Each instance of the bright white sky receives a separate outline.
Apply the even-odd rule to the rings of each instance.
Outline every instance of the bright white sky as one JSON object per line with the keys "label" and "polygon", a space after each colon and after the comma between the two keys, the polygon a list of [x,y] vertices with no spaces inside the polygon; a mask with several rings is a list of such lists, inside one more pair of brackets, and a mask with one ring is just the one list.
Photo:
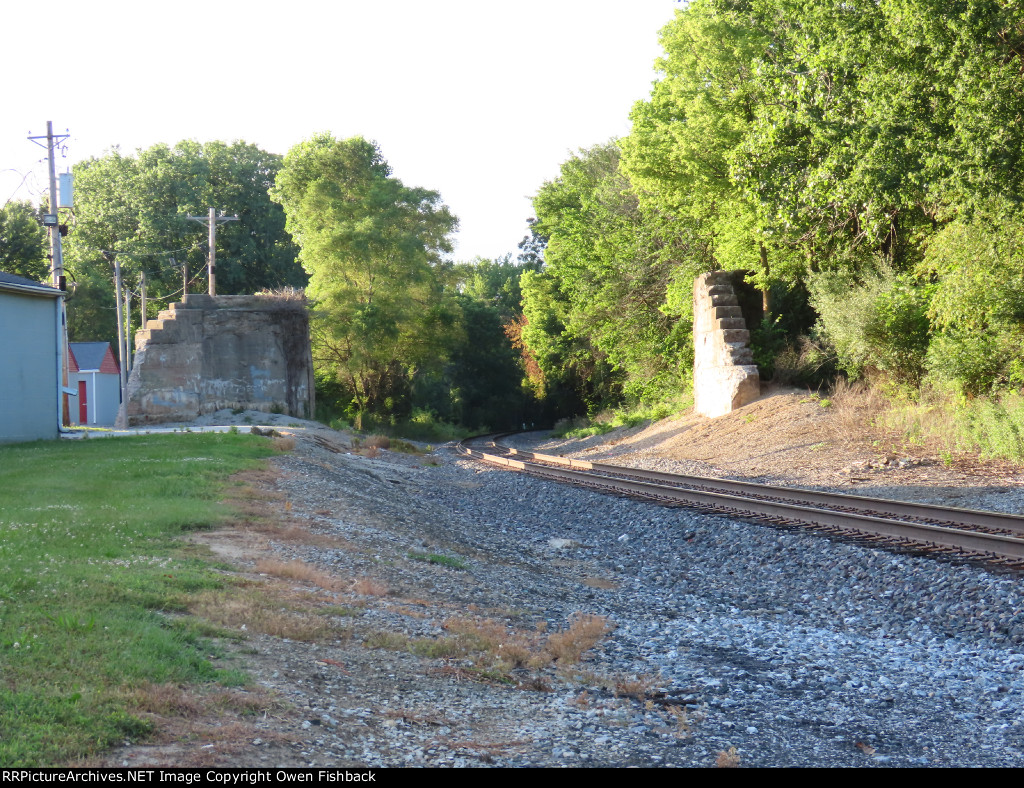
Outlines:
{"label": "bright white sky", "polygon": [[532,214],[530,198],[572,152],[628,133],[631,105],[649,94],[659,49],[658,33],[681,4],[676,0],[513,0],[504,4],[479,0],[249,0],[242,2],[179,0],[49,0],[45,3],[8,2],[0,15],[4,85],[0,115],[0,199],[35,199],[46,188],[45,152],[25,137],[44,133],[49,119],[58,133],[71,132],[58,172],[119,145],[123,153],[189,138],[201,141],[241,139],[278,154],[321,130],[342,138],[360,135],[377,142],[396,175],[408,185],[435,189],[461,220],[455,257],[461,260],[515,253]]}

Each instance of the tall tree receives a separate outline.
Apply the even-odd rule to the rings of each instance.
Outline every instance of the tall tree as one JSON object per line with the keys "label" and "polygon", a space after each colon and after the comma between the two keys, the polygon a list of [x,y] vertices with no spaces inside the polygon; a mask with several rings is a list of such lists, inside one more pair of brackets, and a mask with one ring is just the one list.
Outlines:
{"label": "tall tree", "polygon": [[[670,303],[670,292],[681,277],[689,293],[695,255],[683,233],[687,222],[670,221],[657,210],[642,207],[634,189],[621,170],[619,147],[613,142],[580,152],[562,165],[559,178],[542,186],[534,200],[537,232],[547,237],[544,273],[524,280],[528,322],[521,335],[548,378],[553,374],[553,365],[573,358],[577,370],[587,370],[583,358],[590,351],[595,373],[606,363],[615,373],[604,378],[611,387],[602,395],[599,388],[587,394],[591,410],[614,399],[619,386],[633,399],[655,399],[683,386],[689,364],[689,298],[682,314]],[[551,343],[544,337],[558,324],[563,324],[563,341]],[[542,318],[542,303],[550,307],[551,315]],[[563,346],[570,336],[572,349]]]}
{"label": "tall tree", "polygon": [[49,272],[46,235],[33,207],[28,202],[8,202],[0,211],[0,271],[18,275],[41,282],[47,281]]}
{"label": "tall tree", "polygon": [[392,174],[376,145],[360,137],[340,141],[323,133],[290,149],[271,195],[285,207],[288,229],[300,247],[300,260],[310,276],[309,294],[315,299],[314,362],[347,388],[354,410],[393,414],[405,404],[410,375],[416,370],[440,363],[445,357],[446,335],[456,327],[458,313],[450,299],[445,298],[435,267],[452,248],[448,238],[458,223],[436,192],[406,186]]}

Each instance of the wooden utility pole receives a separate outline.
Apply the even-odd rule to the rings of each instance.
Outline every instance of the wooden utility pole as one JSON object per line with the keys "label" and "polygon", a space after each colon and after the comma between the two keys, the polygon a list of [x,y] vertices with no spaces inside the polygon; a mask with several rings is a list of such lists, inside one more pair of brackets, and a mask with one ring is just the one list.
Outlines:
{"label": "wooden utility pole", "polygon": [[[49,231],[51,250],[51,272],[53,286],[63,292],[65,288],[65,281],[58,210],[54,152],[55,144],[71,135],[53,135],[52,121],[47,121],[47,136],[30,136],[28,139],[46,148],[48,156],[49,194],[48,213],[43,216],[44,225]],[[68,381],[69,377],[66,306],[62,296],[58,308],[60,312],[58,343],[61,367],[61,380],[59,390],[60,424],[67,427],[70,423],[68,397]],[[46,139],[45,147],[39,140]]]}
{"label": "wooden utility pole", "polygon": [[215,259],[216,225],[223,222],[239,220],[237,216],[227,216],[223,214],[217,216],[214,208],[210,206],[207,216],[188,216],[189,219],[208,223],[208,242],[209,246],[208,261],[208,293],[211,297],[216,295]]}
{"label": "wooden utility pole", "polygon": [[131,319],[130,294],[130,287],[126,287],[124,291],[125,324],[124,328],[125,334],[125,357],[127,361],[127,368],[126,373],[130,373],[132,358],[132,348]]}
{"label": "wooden utility pole", "polygon": [[122,274],[117,252],[113,251],[102,251],[103,256],[113,265],[115,276],[115,299],[118,328],[118,358],[120,370],[121,404],[126,407],[127,403],[127,386],[126,359],[125,350],[126,346],[122,296]]}

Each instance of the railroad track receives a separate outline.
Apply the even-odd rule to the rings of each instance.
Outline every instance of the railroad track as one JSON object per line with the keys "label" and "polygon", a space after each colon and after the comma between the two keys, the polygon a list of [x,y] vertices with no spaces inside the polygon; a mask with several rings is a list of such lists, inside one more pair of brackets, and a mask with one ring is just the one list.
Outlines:
{"label": "railroad track", "polygon": [[[930,505],[653,471],[523,451],[502,446],[497,442],[511,433],[472,438],[457,445],[460,453],[481,461],[538,476],[619,494],[625,494],[742,518],[753,518],[779,525],[809,527],[831,533],[937,554],[984,558],[988,562],[1016,569],[1024,569],[1024,516]],[[471,442],[487,442],[487,452],[465,445]]]}

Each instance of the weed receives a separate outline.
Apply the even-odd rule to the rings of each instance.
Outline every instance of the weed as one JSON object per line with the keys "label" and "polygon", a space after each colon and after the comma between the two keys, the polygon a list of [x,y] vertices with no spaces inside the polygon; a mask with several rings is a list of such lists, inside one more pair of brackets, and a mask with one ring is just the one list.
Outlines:
{"label": "weed", "polygon": [[737,768],[740,764],[740,757],[736,747],[732,746],[726,751],[719,751],[716,760],[716,767],[721,768]]}
{"label": "weed", "polygon": [[391,441],[391,450],[403,453],[415,455],[421,455],[427,453],[426,451],[422,450],[409,441],[396,438],[392,438]]}
{"label": "weed", "polygon": [[592,648],[608,633],[613,629],[606,617],[589,614],[576,613],[572,618],[568,629],[550,634],[547,640],[546,649],[553,659],[562,664],[574,664],[580,661],[583,654]]}
{"label": "weed", "polygon": [[294,450],[296,446],[296,441],[294,437],[286,436],[277,436],[279,437],[274,437],[272,442],[275,449],[281,452],[286,452]]}
{"label": "weed", "polygon": [[288,561],[283,561],[272,559],[262,559],[256,563],[256,571],[277,577],[295,580],[315,585],[326,590],[335,591],[341,589],[341,583],[333,576],[323,572],[310,565],[298,560]]}
{"label": "weed", "polygon": [[392,440],[386,435],[375,434],[369,436],[360,443],[367,448],[388,449],[391,447]]}
{"label": "weed", "polygon": [[582,584],[589,587],[605,590],[613,590],[619,588],[618,584],[613,581],[598,577],[587,577],[582,580]]}
{"label": "weed", "polygon": [[412,551],[407,554],[410,559],[460,570],[464,570],[468,568],[468,564],[464,559],[432,553],[424,553]]}
{"label": "weed", "polygon": [[656,683],[649,677],[634,676],[626,678],[622,678],[615,681],[614,688],[614,693],[616,697],[632,697],[642,702],[651,691],[655,689]]}
{"label": "weed", "polygon": [[330,620],[308,609],[289,609],[281,595],[272,593],[266,586],[255,586],[231,591],[203,594],[192,606],[192,611],[203,618],[241,631],[254,632],[305,642],[315,642],[327,639],[347,639],[350,634],[347,630],[336,628]]}
{"label": "weed", "polygon": [[391,592],[385,583],[368,578],[363,577],[352,581],[350,589],[352,593],[364,596],[386,596]]}

